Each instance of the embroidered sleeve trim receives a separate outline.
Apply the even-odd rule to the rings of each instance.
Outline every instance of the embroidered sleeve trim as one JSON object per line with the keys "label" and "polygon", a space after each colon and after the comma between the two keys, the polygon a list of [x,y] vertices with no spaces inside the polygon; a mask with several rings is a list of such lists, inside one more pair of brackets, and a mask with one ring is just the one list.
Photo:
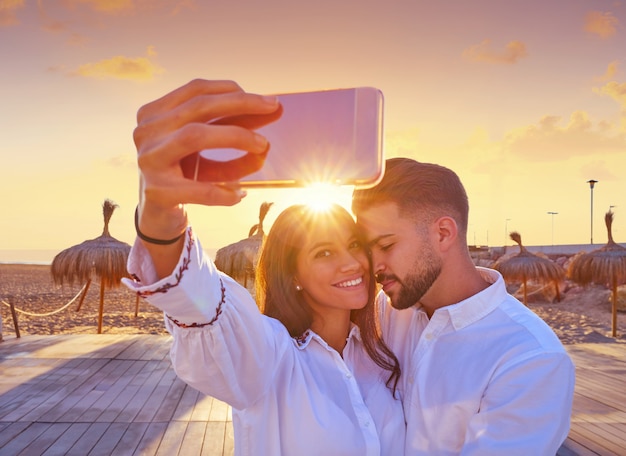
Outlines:
{"label": "embroidered sleeve trim", "polygon": [[217,321],[222,312],[222,307],[225,302],[226,295],[226,291],[223,283],[221,278],[219,278],[221,291],[221,299],[216,309],[215,315],[209,322],[203,323],[196,323],[196,322],[189,324],[183,323],[166,314],[166,317],[174,324],[179,327],[184,328],[199,328],[212,325]]}
{"label": "embroidered sleeve trim", "polygon": [[172,288],[177,287],[182,279],[184,272],[188,270],[191,260],[191,253],[194,242],[192,228],[188,227],[188,241],[185,246],[184,257],[180,266],[174,275],[175,283],[167,283],[153,290],[137,291],[137,293],[140,297],[145,298],[160,293],[167,293]]}

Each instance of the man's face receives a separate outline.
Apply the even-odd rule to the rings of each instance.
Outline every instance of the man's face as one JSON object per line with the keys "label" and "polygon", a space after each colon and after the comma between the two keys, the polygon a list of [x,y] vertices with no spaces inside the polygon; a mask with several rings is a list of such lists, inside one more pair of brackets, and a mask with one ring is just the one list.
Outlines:
{"label": "man's face", "polygon": [[441,272],[441,261],[434,248],[429,234],[430,230],[428,226],[419,226],[415,220],[400,216],[397,204],[393,203],[382,203],[357,213],[357,224],[372,251],[373,266],[378,282],[382,285],[385,292],[390,298],[394,307],[400,309],[408,308],[416,304],[426,294]]}

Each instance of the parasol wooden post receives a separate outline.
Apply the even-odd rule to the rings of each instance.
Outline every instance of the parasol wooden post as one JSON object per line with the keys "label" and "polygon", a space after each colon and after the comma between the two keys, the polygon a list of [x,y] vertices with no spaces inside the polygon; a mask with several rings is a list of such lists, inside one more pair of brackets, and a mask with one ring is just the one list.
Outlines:
{"label": "parasol wooden post", "polygon": [[86,296],[88,290],[91,283],[91,278],[89,278],[87,282],[84,290],[79,301],[79,303],[76,309],[77,312],[80,311],[81,307]]}
{"label": "parasol wooden post", "polygon": [[98,325],[98,334],[102,334],[103,309],[104,297],[104,291],[105,287],[104,285],[104,281],[101,277],[100,298],[99,308]]}
{"label": "parasol wooden post", "polygon": [[527,282],[525,278],[524,277],[523,284],[524,291],[523,294],[523,302],[527,307]]}
{"label": "parasol wooden post", "polygon": [[139,301],[139,294],[136,295],[135,312],[135,317],[136,319],[138,315]]}
{"label": "parasol wooden post", "polygon": [[21,336],[19,328],[17,315],[13,302],[10,303],[10,308],[12,316],[15,331],[16,335],[16,338],[20,338]]}
{"label": "parasol wooden post", "polygon": [[616,337],[617,329],[617,281],[613,279],[612,288],[612,337]]}
{"label": "parasol wooden post", "polygon": [[555,280],[554,283],[556,295],[556,301],[559,302],[561,301],[560,290],[559,282]]}

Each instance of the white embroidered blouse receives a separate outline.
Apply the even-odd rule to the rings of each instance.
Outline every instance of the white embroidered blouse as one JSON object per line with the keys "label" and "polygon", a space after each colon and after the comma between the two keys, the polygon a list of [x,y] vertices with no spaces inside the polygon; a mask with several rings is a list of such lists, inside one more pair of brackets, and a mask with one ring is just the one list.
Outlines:
{"label": "white embroidered blouse", "polygon": [[157,281],[151,258],[141,242],[135,242],[128,259],[128,270],[136,280],[123,279],[125,284],[166,313],[165,324],[172,336],[171,359],[177,375],[191,386],[232,406],[236,455],[400,455],[404,454],[405,424],[401,401],[384,385],[390,373],[381,369],[369,358],[362,344],[358,327],[353,326],[341,356],[310,329],[297,339],[291,337],[280,322],[261,314],[249,292],[228,276],[220,272],[204,253],[189,227],[184,248],[177,266],[170,276]]}

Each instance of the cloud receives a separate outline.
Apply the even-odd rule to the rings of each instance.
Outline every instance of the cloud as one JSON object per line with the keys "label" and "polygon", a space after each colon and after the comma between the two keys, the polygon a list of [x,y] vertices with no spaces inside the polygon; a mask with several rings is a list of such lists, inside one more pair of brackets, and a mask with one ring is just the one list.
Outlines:
{"label": "cloud", "polygon": [[590,11],[585,17],[584,26],[584,30],[589,33],[597,36],[603,39],[607,39],[613,36],[617,33],[617,27],[620,25],[618,20],[611,12]]}
{"label": "cloud", "polygon": [[523,127],[511,131],[504,137],[504,150],[514,155],[533,161],[554,161],[602,153],[604,154],[623,153],[626,147],[626,134],[617,127],[604,122],[598,122],[595,126],[585,111],[577,111],[572,113],[567,124],[562,126],[561,118],[556,116],[545,116],[536,124]]}
{"label": "cloud", "polygon": [[136,155],[131,153],[126,154],[121,154],[111,157],[103,162],[107,165],[114,168],[120,168],[131,169],[135,170],[137,167]]}
{"label": "cloud", "polygon": [[156,55],[153,47],[149,47],[147,52],[149,57],[140,57],[132,58],[121,56],[115,56],[109,59],[103,60],[93,63],[89,63],[82,65],[76,70],[70,73],[72,75],[100,79],[116,79],[142,81],[152,80],[156,75],[164,72],[164,69],[152,62],[149,58]]}
{"label": "cloud", "polygon": [[620,61],[616,60],[609,63],[605,72],[602,76],[596,77],[595,80],[599,82],[605,82],[611,80],[618,74],[619,66],[619,62]]}
{"label": "cloud", "polygon": [[601,182],[610,181],[620,181],[622,178],[616,175],[614,168],[614,164],[605,160],[594,160],[581,166],[579,172],[579,176],[583,179],[589,179],[590,175],[592,178]]}
{"label": "cloud", "polygon": [[88,5],[92,10],[99,12],[112,14],[115,14],[120,12],[129,11],[134,9],[134,4],[133,0],[73,0],[70,4]]}
{"label": "cloud", "polygon": [[7,26],[12,26],[17,25],[21,22],[17,18],[16,12],[25,6],[25,0],[0,0],[0,27]]}
{"label": "cloud", "polygon": [[[196,6],[193,0],[63,0],[50,7],[51,3],[44,0],[37,0],[37,5],[40,24],[43,30],[58,34],[66,33],[70,35],[69,44],[83,44],[89,40],[76,30],[84,30],[87,36],[92,29],[105,29],[120,16],[134,17],[149,14],[160,14],[164,11],[168,14],[174,16],[184,9],[192,9]],[[0,2],[14,2],[18,0],[0,0]],[[25,0],[19,0],[21,4]],[[2,12],[0,7],[0,18]]]}
{"label": "cloud", "polygon": [[463,57],[470,61],[491,63],[500,64],[514,64],[520,59],[527,56],[528,54],[525,44],[520,41],[510,41],[503,50],[498,51],[491,48],[491,40],[485,40],[477,45],[472,46],[463,52]]}
{"label": "cloud", "polygon": [[611,81],[599,88],[593,88],[594,92],[601,95],[606,95],[616,100],[626,111],[626,83],[619,83],[615,81]]}

